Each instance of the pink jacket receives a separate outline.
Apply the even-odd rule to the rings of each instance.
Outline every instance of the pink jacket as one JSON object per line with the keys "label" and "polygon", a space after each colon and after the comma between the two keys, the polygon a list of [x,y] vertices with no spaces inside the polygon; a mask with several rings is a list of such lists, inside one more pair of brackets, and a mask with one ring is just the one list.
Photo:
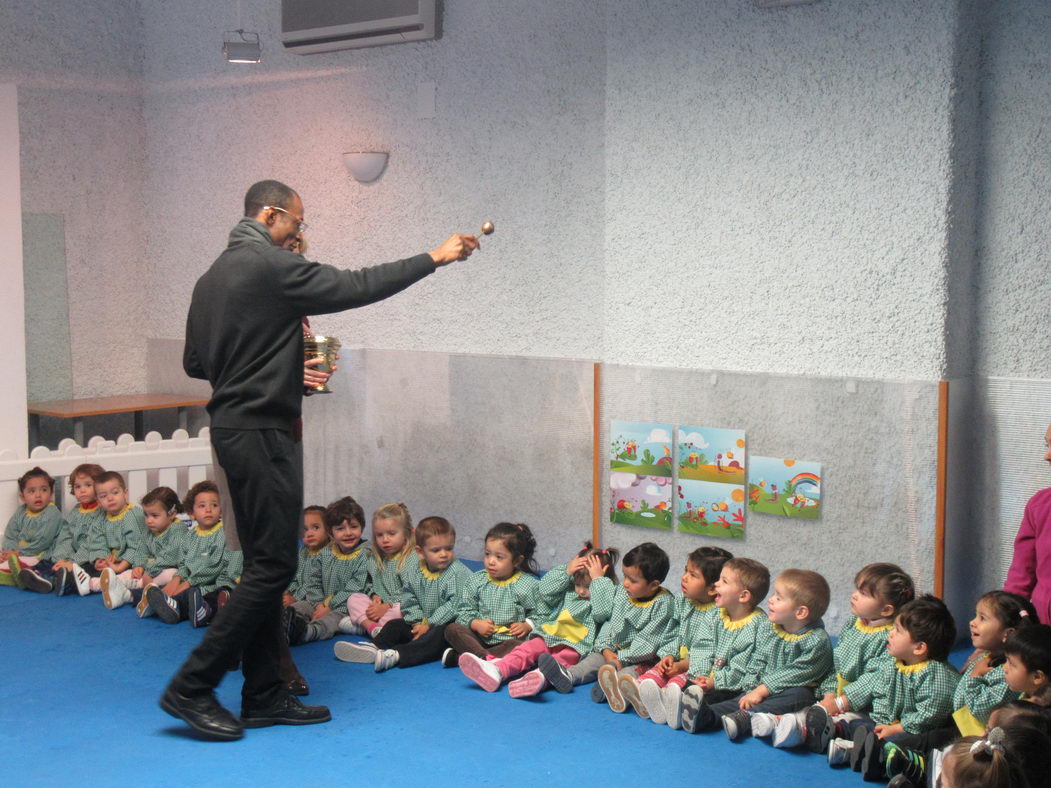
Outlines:
{"label": "pink jacket", "polygon": [[1051,487],[1038,492],[1027,502],[1022,522],[1015,540],[1013,558],[1003,589],[1031,599],[1042,624],[1051,623]]}

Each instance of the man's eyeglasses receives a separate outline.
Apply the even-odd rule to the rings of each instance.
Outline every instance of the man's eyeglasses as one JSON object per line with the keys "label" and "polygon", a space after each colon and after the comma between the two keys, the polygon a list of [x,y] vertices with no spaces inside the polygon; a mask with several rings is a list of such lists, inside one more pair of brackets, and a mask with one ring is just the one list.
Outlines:
{"label": "man's eyeglasses", "polygon": [[289,216],[297,224],[297,233],[303,233],[307,230],[308,226],[306,223],[301,220],[296,219],[294,215],[284,208],[277,206],[268,205],[263,206],[263,210],[274,210],[279,211]]}

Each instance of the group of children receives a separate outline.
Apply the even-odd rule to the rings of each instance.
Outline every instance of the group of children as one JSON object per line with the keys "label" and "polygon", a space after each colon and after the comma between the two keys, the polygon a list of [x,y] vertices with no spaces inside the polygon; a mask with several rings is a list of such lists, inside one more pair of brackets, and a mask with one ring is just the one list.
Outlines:
{"label": "group of children", "polygon": [[22,504],[6,525],[0,555],[0,585],[13,585],[28,591],[62,595],[100,593],[106,609],[114,609],[132,603],[139,617],[155,616],[171,625],[188,619],[193,627],[206,626],[239,581],[243,563],[241,552],[227,547],[217,486],[209,480],[194,484],[183,501],[168,487],[153,488],[137,505],[131,504],[124,476],[94,464],[79,464],[68,477],[71,491],[78,504],[64,517],[54,502],[54,478],[37,466],[18,479]]}
{"label": "group of children", "polygon": [[[1051,767],[1051,627],[1040,623],[1029,600],[1001,590],[981,595],[969,627],[975,652],[959,672],[946,662],[956,639],[956,624],[943,602],[932,595],[916,596],[912,579],[896,564],[872,563],[857,572],[849,618],[834,647],[821,622],[831,597],[827,581],[815,571],[788,568],[772,580],[764,564],[712,547],[699,547],[687,557],[677,597],[662,586],[670,569],[668,554],[651,542],[625,552],[617,579],[618,551],[585,545],[568,562],[541,575],[535,562],[536,540],[525,524],[499,523],[486,533],[483,569],[473,573],[455,557],[455,528],[443,517],[427,517],[415,525],[405,504],[382,505],[371,517],[371,542],[365,540],[366,516],[359,503],[347,496],[327,506],[307,506],[297,574],[284,596],[285,630],[292,645],[354,633],[367,639],[335,643],[336,658],[373,665],[376,672],[439,660],[490,693],[506,684],[511,697],[528,698],[551,688],[563,694],[589,683],[591,698],[619,714],[631,709],[639,717],[693,734],[722,729],[733,742],[749,736],[768,738],[775,748],[806,748],[826,755],[830,766],[848,765],[868,780],[889,779],[894,786],[1036,785]],[[53,480],[37,467],[19,481],[23,504],[4,532],[1,581],[37,592],[101,594],[108,609],[134,602],[139,613],[203,626],[220,606],[240,575],[241,554],[226,547],[218,491],[210,481],[193,486],[183,505],[167,487],[153,490],[133,507],[121,475],[83,464],[69,476],[78,506],[64,519],[53,505]]]}

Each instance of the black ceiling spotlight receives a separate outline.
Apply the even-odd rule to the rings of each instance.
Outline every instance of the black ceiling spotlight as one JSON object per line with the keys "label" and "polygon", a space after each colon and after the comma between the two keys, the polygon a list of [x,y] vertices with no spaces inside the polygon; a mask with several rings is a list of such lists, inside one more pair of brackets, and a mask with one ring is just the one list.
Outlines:
{"label": "black ceiling spotlight", "polygon": [[242,29],[224,32],[223,47],[223,54],[229,63],[259,63],[261,59],[261,46],[259,34],[254,32],[247,32]]}

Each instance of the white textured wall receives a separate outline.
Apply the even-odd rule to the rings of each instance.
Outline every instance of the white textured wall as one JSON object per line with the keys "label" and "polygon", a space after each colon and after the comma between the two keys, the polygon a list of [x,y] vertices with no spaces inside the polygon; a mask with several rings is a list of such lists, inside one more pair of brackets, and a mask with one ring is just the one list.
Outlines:
{"label": "white textured wall", "polygon": [[979,179],[979,257],[977,327],[979,375],[1051,379],[1051,209],[1051,21],[1051,4],[1042,0],[1010,0],[986,5],[982,81],[981,144]]}
{"label": "white textured wall", "polygon": [[[264,61],[257,66],[229,65],[220,57],[221,30],[237,27],[233,7],[204,0],[144,4],[148,40],[146,117],[148,122],[150,257],[154,287],[170,294],[171,308],[154,330],[158,336],[179,337],[193,282],[221,250],[230,226],[241,216],[241,199],[249,183],[271,176],[293,185],[304,196],[312,258],[355,267],[430,250],[454,231],[473,232],[487,219],[499,229],[469,265],[455,265],[380,306],[316,320],[316,326],[354,346],[596,358],[601,353],[604,26],[602,2],[496,4],[483,0],[446,2],[442,40],[305,57],[283,52],[279,42],[279,4],[270,0],[244,0],[243,27],[263,33]],[[390,150],[389,168],[378,183],[360,186],[343,171],[341,152],[362,149]],[[437,117],[417,118],[416,99],[419,82],[436,83]],[[189,210],[189,221],[164,222]]]}
{"label": "white textured wall", "polygon": [[[0,80],[18,83],[21,142],[22,208],[26,213],[60,214],[65,220],[74,391],[81,396],[143,391],[145,382],[145,340],[151,330],[150,314],[155,310],[144,294],[146,244],[142,213],[145,145],[141,87],[143,33],[137,0],[93,0],[92,4],[6,0],[0,7]],[[55,327],[42,323],[33,329],[45,333]]]}
{"label": "white textured wall", "polygon": [[667,0],[655,4],[611,4],[607,112],[607,239],[606,357],[624,363],[870,377],[938,379],[945,365],[946,239],[954,1],[826,2],[794,9],[758,10],[749,2]]}

